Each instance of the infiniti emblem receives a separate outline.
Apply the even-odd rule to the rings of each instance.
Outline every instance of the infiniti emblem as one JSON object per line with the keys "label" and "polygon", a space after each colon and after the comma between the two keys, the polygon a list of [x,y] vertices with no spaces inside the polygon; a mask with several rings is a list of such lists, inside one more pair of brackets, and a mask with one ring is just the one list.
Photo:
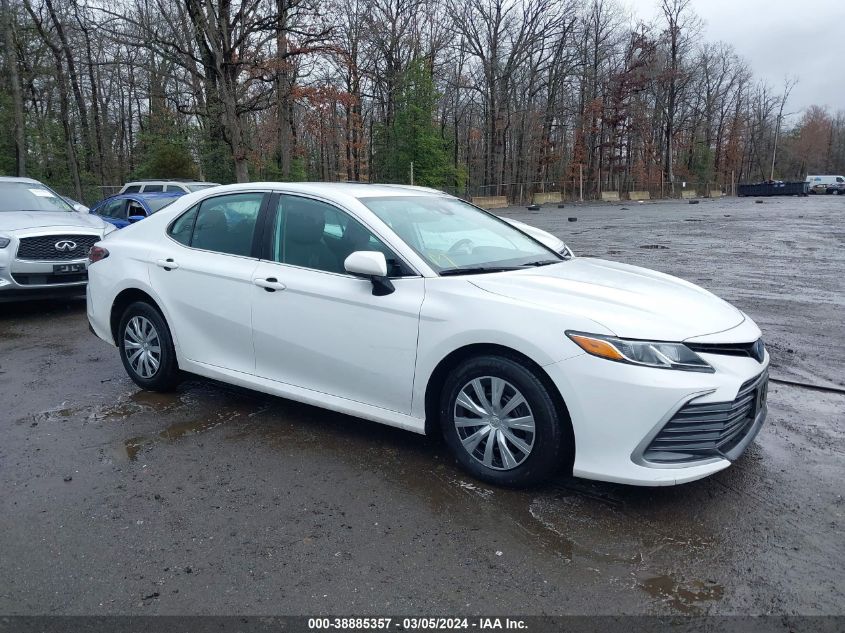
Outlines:
{"label": "infiniti emblem", "polygon": [[77,244],[70,240],[61,240],[56,242],[54,246],[56,250],[61,251],[71,251],[77,249]]}

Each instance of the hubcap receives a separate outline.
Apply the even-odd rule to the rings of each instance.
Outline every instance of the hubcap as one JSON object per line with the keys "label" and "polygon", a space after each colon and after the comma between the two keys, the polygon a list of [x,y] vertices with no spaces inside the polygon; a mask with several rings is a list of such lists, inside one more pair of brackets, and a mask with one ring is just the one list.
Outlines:
{"label": "hubcap", "polygon": [[124,335],[124,350],[128,363],[136,374],[143,378],[148,379],[155,375],[160,365],[161,359],[161,343],[156,329],[148,319],[142,316],[135,316],[127,324]]}
{"label": "hubcap", "polygon": [[518,467],[530,454],[535,440],[535,424],[532,411],[523,395],[512,385],[501,378],[486,376],[470,380],[460,391],[454,406],[453,419],[459,438],[465,450],[477,461],[489,468],[497,470],[508,470]]}

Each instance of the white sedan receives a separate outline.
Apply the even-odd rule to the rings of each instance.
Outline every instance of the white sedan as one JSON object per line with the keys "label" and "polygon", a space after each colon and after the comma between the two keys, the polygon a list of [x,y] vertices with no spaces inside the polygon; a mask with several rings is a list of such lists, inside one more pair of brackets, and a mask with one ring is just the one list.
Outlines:
{"label": "white sedan", "polygon": [[582,477],[642,485],[670,485],[699,479],[727,467],[751,442],[765,420],[768,358],[758,327],[741,311],[691,283],[650,270],[603,260],[567,257],[510,224],[453,197],[427,190],[388,185],[256,183],[218,187],[186,195],[150,218],[110,235],[91,250],[87,305],[90,326],[100,338],[118,347],[127,374],[143,389],[173,389],[184,371],[421,433],[442,434],[458,462],[475,477],[500,485],[530,485],[560,470]]}

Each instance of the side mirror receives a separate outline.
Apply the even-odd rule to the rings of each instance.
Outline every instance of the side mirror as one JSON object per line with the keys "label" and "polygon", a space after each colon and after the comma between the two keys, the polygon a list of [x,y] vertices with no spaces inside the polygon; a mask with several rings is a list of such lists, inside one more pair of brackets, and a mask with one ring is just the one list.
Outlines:
{"label": "side mirror", "polygon": [[134,223],[139,221],[145,218],[147,216],[143,215],[132,215],[127,218],[130,223]]}
{"label": "side mirror", "polygon": [[376,251],[355,251],[348,256],[344,263],[345,270],[353,275],[370,278],[373,286],[372,294],[376,296],[382,296],[390,294],[396,290],[387,275],[387,262],[383,253]]}

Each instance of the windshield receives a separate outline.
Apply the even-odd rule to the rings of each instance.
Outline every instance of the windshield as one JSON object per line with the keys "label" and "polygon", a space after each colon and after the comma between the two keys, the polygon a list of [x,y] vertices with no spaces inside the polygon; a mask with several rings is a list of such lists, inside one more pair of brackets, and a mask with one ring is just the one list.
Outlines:
{"label": "windshield", "polygon": [[213,187],[220,186],[216,183],[204,183],[200,184],[189,184],[185,185],[190,192],[194,192]]}
{"label": "windshield", "polygon": [[359,198],[361,202],[383,221],[436,271],[443,274],[482,272],[561,262],[560,256],[505,222],[458,199],[436,196],[397,196],[387,197]]}
{"label": "windshield", "polygon": [[146,199],[145,201],[151,212],[153,213],[160,210],[175,201],[179,196],[172,196],[174,197],[150,198]]}
{"label": "windshield", "polygon": [[43,185],[37,183],[19,182],[0,182],[0,212],[21,211],[63,211],[75,213],[73,207],[55,193]]}

